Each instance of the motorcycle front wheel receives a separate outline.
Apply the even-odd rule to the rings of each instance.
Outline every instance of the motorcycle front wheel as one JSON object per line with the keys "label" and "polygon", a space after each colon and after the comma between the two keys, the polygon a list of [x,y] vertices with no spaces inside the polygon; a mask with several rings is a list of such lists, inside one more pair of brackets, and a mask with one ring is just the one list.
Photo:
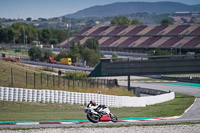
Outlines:
{"label": "motorcycle front wheel", "polygon": [[88,120],[94,123],[98,123],[99,122],[99,118],[96,114],[88,113],[87,116]]}
{"label": "motorcycle front wheel", "polygon": [[117,122],[118,120],[118,119],[114,114],[110,113],[111,121],[113,122]]}

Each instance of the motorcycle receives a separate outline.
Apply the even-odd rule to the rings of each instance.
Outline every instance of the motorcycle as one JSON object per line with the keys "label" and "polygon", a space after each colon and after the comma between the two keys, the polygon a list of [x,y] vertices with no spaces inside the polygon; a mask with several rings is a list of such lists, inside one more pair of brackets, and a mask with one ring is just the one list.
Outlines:
{"label": "motorcycle", "polygon": [[100,106],[100,110],[99,107],[91,106],[86,107],[88,108],[84,108],[84,111],[87,115],[87,119],[92,122],[94,123],[98,123],[100,121],[108,121],[117,122],[118,120],[118,119],[114,114],[110,113],[110,111],[108,107],[104,106]]}

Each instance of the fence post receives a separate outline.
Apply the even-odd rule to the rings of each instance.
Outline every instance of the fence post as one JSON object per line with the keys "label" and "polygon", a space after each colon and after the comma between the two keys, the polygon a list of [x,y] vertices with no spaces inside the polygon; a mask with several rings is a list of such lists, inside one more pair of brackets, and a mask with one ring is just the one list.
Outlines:
{"label": "fence post", "polygon": [[75,86],[75,77],[73,77],[73,90]]}
{"label": "fence post", "polygon": [[65,88],[65,78],[63,78],[63,83],[62,81],[63,85],[63,88]]}
{"label": "fence post", "polygon": [[131,90],[130,85],[130,75],[128,75],[128,91],[130,91]]}
{"label": "fence post", "polygon": [[55,87],[55,75],[53,75],[53,87]]}
{"label": "fence post", "polygon": [[86,88],[88,88],[88,78],[86,78]]}
{"label": "fence post", "polygon": [[97,79],[97,88],[99,88],[99,79]]}
{"label": "fence post", "polygon": [[34,88],[36,88],[36,75],[34,71]]}
{"label": "fence post", "polygon": [[82,88],[84,88],[84,79],[82,79]]}
{"label": "fence post", "polygon": [[96,79],[97,78],[93,79],[93,87],[95,87]]}
{"label": "fence post", "polygon": [[100,81],[101,89],[103,86],[103,80],[101,78]]}
{"label": "fence post", "polygon": [[69,75],[68,76],[68,88],[70,88],[70,86]]}
{"label": "fence post", "polygon": [[60,87],[60,76],[58,76],[58,87]]}
{"label": "fence post", "polygon": [[48,83],[49,77],[47,73],[47,75],[47,86],[48,88]]}
{"label": "fence post", "polygon": [[41,84],[41,86],[42,88],[43,84],[42,80],[43,76],[41,72],[40,78],[41,82],[40,80]]}
{"label": "fence post", "polygon": [[11,86],[14,87],[14,83],[13,72],[13,68],[11,68]]}
{"label": "fence post", "polygon": [[106,84],[106,85],[109,89],[109,79],[107,79]]}
{"label": "fence post", "polygon": [[89,79],[90,87],[91,89],[92,84],[91,83],[91,79]]}
{"label": "fence post", "polygon": [[28,72],[26,70],[26,88],[28,85]]}

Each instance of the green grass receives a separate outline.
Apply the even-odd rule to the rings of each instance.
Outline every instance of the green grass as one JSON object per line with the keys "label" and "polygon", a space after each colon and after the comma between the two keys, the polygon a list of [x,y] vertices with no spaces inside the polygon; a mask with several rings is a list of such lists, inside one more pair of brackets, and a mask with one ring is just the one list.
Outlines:
{"label": "green grass", "polygon": [[[39,103],[17,102],[0,101],[0,121],[31,121],[52,120],[87,120],[86,115],[83,111],[84,106],[78,105],[62,104],[58,104],[46,103],[48,104],[40,103]],[[176,116],[181,115],[193,102],[194,101],[194,97],[186,95],[180,94],[176,94],[176,98],[173,100],[159,104],[157,104],[145,107],[134,107],[114,108],[110,108],[111,112],[115,114],[118,118],[142,117],[157,117]]]}
{"label": "green grass", "polygon": [[117,115],[121,117],[121,118],[136,117],[161,117],[174,116],[178,116],[184,113],[184,112],[193,102],[195,98],[194,97],[182,94],[176,94],[176,96],[174,100],[162,103],[149,106],[145,107],[131,108],[132,107],[120,108],[113,108],[112,112]]}
{"label": "green grass", "polygon": [[6,57],[13,57],[18,58],[29,59],[28,52],[26,50],[22,50],[18,49],[19,50],[15,49],[17,50],[12,49],[8,49],[6,48],[4,49],[0,49],[0,56],[2,52],[3,53],[6,53]]}

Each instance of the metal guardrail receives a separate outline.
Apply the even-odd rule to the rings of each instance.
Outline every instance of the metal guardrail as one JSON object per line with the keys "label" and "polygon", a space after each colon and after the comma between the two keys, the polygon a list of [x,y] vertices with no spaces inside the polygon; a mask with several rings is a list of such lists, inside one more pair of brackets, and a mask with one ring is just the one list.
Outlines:
{"label": "metal guardrail", "polygon": [[111,59],[105,58],[101,58],[101,62],[124,62],[131,61],[129,62],[134,61],[138,61],[142,60],[140,61],[147,60],[173,60],[188,59],[200,59],[200,54],[196,54],[198,55],[177,55],[161,56],[150,56],[142,55],[140,56],[139,54],[138,58],[136,55],[135,58],[109,58]]}
{"label": "metal guardrail", "polygon": [[170,92],[160,90],[148,89],[148,88],[134,87],[135,88],[131,88],[134,92],[134,94],[138,97],[142,96],[140,95],[142,94],[155,95],[159,95],[168,93]]}

